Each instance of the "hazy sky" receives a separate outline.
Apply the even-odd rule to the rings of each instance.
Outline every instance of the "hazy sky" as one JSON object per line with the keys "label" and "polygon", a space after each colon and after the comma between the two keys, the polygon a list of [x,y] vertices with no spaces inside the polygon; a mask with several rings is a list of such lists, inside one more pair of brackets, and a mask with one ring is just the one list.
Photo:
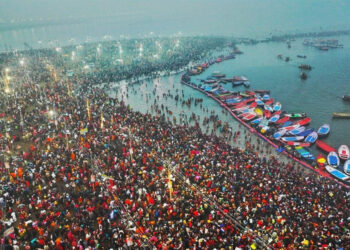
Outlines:
{"label": "hazy sky", "polygon": [[166,0],[0,0],[0,22],[10,23],[12,19],[18,22],[25,22],[29,19],[36,20],[53,20],[90,19],[127,26],[131,33],[133,28],[147,32],[155,30],[160,32],[164,31],[171,32],[183,31],[185,33],[228,34],[247,35],[257,33],[263,33],[287,31],[304,31],[324,29],[345,29],[350,28],[350,0],[174,0],[170,1]]}

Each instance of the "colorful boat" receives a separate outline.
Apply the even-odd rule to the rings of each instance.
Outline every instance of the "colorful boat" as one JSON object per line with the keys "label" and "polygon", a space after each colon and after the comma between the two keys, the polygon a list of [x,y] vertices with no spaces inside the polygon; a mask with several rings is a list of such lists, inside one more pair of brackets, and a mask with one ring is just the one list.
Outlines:
{"label": "colorful boat", "polygon": [[281,118],[275,123],[278,124],[282,124],[286,122],[290,119],[288,116],[285,116]]}
{"label": "colorful boat", "polygon": [[340,162],[339,158],[336,152],[333,151],[329,153],[327,157],[327,161],[329,165],[333,166],[337,166],[341,163]]}
{"label": "colorful boat", "polygon": [[350,160],[347,160],[344,164],[344,165],[343,169],[346,174],[350,174]]}
{"label": "colorful boat", "polygon": [[297,135],[302,132],[307,128],[303,126],[302,126],[300,127],[299,127],[295,129],[288,131],[288,134],[291,135]]}
{"label": "colorful boat", "polygon": [[338,170],[331,166],[328,165],[325,167],[328,172],[333,176],[337,178],[339,180],[347,184],[349,184],[350,176]]}
{"label": "colorful boat", "polygon": [[311,133],[305,138],[305,142],[311,143],[311,144],[315,143],[318,137],[318,136],[317,132],[313,132]]}
{"label": "colorful boat", "polygon": [[316,161],[319,167],[324,167],[327,162],[327,161],[326,157],[322,154],[319,154],[316,159]]}
{"label": "colorful boat", "polygon": [[256,119],[251,122],[251,124],[256,125],[260,123],[263,118],[264,117],[260,117]]}
{"label": "colorful boat", "polygon": [[330,125],[328,124],[323,124],[318,130],[317,132],[320,137],[324,137],[328,135],[330,131]]}
{"label": "colorful boat", "polygon": [[264,103],[267,105],[272,105],[274,103],[274,99],[272,98],[269,99],[269,100]]}
{"label": "colorful boat", "polygon": [[269,126],[266,126],[262,127],[263,128],[259,131],[263,134],[269,131],[270,127]]}
{"label": "colorful boat", "polygon": [[273,138],[277,140],[281,138],[286,132],[286,130],[282,129],[280,130],[279,130],[273,134]]}
{"label": "colorful boat", "polygon": [[257,103],[256,102],[252,102],[250,105],[251,108],[256,108],[257,107]]}
{"label": "colorful boat", "polygon": [[313,130],[315,129],[312,128],[308,129],[296,135],[303,136],[307,136],[311,133],[315,131]]}
{"label": "colorful boat", "polygon": [[268,110],[264,110],[264,117],[268,119],[271,117],[271,112]]}
{"label": "colorful boat", "polygon": [[276,111],[280,111],[282,106],[280,102],[278,102],[273,106],[273,110]]}
{"label": "colorful boat", "polygon": [[262,98],[264,102],[265,101],[267,101],[271,98],[270,97],[268,94],[264,94]]}
{"label": "colorful boat", "polygon": [[251,113],[247,113],[249,114],[247,115],[243,118],[243,120],[248,121],[249,121],[255,118],[256,116],[256,114]]}
{"label": "colorful boat", "polygon": [[289,141],[288,140],[287,145],[292,146],[308,147],[312,146],[311,145],[310,143],[301,142],[293,141]]}
{"label": "colorful boat", "polygon": [[286,129],[284,130],[290,131],[295,129],[299,127],[301,125],[297,124],[295,124],[293,125],[288,126],[282,128]]}
{"label": "colorful boat", "polygon": [[274,123],[279,119],[279,115],[276,115],[272,116],[269,120],[269,122]]}
{"label": "colorful boat", "polygon": [[287,116],[291,118],[291,119],[304,118],[306,117],[306,113],[289,113],[284,115]]}
{"label": "colorful boat", "polygon": [[258,99],[255,99],[255,102],[260,106],[264,106],[265,104],[262,100]]}
{"label": "colorful boat", "polygon": [[300,126],[304,126],[310,123],[311,122],[311,118],[310,117],[306,117],[308,118],[305,118],[296,122],[296,124],[299,124]]}
{"label": "colorful boat", "polygon": [[287,121],[281,125],[282,128],[287,127],[293,125],[293,122],[289,121]]}
{"label": "colorful boat", "polygon": [[298,153],[305,159],[310,160],[314,160],[315,158],[309,151],[304,148],[300,146],[296,146],[295,148]]}
{"label": "colorful boat", "polygon": [[319,140],[316,141],[316,146],[322,150],[328,153],[334,151],[335,153],[336,149],[335,149],[323,141]]}
{"label": "colorful boat", "polygon": [[263,110],[259,108],[255,108],[254,111],[258,116],[263,116]]}
{"label": "colorful boat", "polygon": [[302,136],[292,136],[290,137],[282,137],[281,140],[285,142],[294,141],[300,141],[304,139],[304,137]]}
{"label": "colorful boat", "polygon": [[347,160],[350,156],[350,151],[348,146],[346,145],[341,145],[338,150],[338,154],[340,159],[345,160]]}

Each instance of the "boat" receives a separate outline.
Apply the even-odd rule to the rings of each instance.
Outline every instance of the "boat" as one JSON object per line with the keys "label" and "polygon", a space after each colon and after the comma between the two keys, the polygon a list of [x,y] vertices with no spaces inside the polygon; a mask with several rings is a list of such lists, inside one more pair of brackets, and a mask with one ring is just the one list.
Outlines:
{"label": "boat", "polygon": [[255,102],[260,106],[264,106],[265,104],[262,100],[258,99],[255,99]]}
{"label": "boat", "polygon": [[284,115],[287,116],[291,118],[291,119],[304,118],[306,117],[306,113],[288,113]]}
{"label": "boat", "polygon": [[299,69],[306,70],[312,70],[312,66],[311,66],[307,64],[301,64],[300,66],[299,64]]}
{"label": "boat", "polygon": [[323,141],[319,140],[316,141],[316,146],[322,150],[328,153],[334,151],[335,153],[336,149],[335,149]]}
{"label": "boat", "polygon": [[269,122],[274,123],[279,119],[279,115],[276,115],[272,116],[269,120]]}
{"label": "boat", "polygon": [[269,126],[266,126],[262,127],[263,128],[259,131],[263,134],[269,131],[270,127]]}
{"label": "boat", "polygon": [[326,157],[322,154],[321,153],[317,156],[316,161],[319,167],[324,167],[327,162],[327,161]]}
{"label": "boat", "polygon": [[273,106],[273,110],[276,111],[280,111],[282,106],[280,102],[278,102]]}
{"label": "boat", "polygon": [[256,93],[263,94],[269,94],[270,92],[270,90],[252,90]]}
{"label": "boat", "polygon": [[306,55],[297,55],[298,58],[303,58],[303,59],[307,58]]}
{"label": "boat", "polygon": [[208,79],[206,80],[200,80],[203,82],[207,84],[211,84],[216,83],[219,81],[217,80],[212,79]]}
{"label": "boat", "polygon": [[264,100],[262,101],[266,101],[270,100],[270,96],[268,94],[264,94],[262,98]]}
{"label": "boat", "polygon": [[343,169],[346,174],[350,174],[350,160],[347,160],[344,164]]}
{"label": "boat", "polygon": [[315,129],[311,128],[306,130],[302,132],[301,132],[298,134],[296,135],[303,136],[307,136],[311,133],[315,131],[313,130]]}
{"label": "boat", "polygon": [[350,96],[349,95],[345,95],[341,98],[345,101],[349,101],[350,103]]}
{"label": "boat", "polygon": [[250,96],[256,96],[256,93],[253,91],[246,90],[245,93]]}
{"label": "boat", "polygon": [[312,146],[311,145],[310,143],[301,142],[293,141],[289,141],[288,140],[287,145],[292,146],[308,147]]}
{"label": "boat", "polygon": [[256,119],[251,122],[251,124],[255,125],[260,123],[263,118],[261,117],[260,117]]}
{"label": "boat", "polygon": [[267,126],[268,126],[268,120],[264,118],[264,119],[261,120],[258,126],[261,128]]}
{"label": "boat", "polygon": [[282,127],[287,127],[293,125],[293,122],[289,121],[284,122],[281,126]]}
{"label": "boat", "polygon": [[273,111],[272,107],[268,105],[264,105],[264,109],[267,110],[272,113]]}
{"label": "boat", "polygon": [[339,158],[336,152],[333,151],[329,153],[327,157],[327,161],[329,165],[333,166],[337,166],[341,163],[340,162]]}
{"label": "boat", "polygon": [[349,159],[350,155],[350,151],[348,146],[346,145],[341,145],[338,150],[338,154],[340,159],[345,160]]}
{"label": "boat", "polygon": [[303,126],[309,124],[311,122],[311,118],[309,117],[302,119],[296,122],[294,123],[296,124],[300,124],[298,125]]}
{"label": "boat", "polygon": [[264,110],[264,117],[268,119],[269,118],[271,117],[271,112],[268,110]]}
{"label": "boat", "polygon": [[324,137],[328,135],[330,131],[330,125],[328,124],[323,124],[318,130],[317,132],[320,137]]}
{"label": "boat", "polygon": [[272,115],[272,116],[277,115],[281,115],[282,111],[280,109],[279,111],[275,111]]}
{"label": "boat", "polygon": [[219,72],[220,71],[216,71],[212,73],[212,77],[218,78],[222,78],[226,76],[226,75]]}
{"label": "boat", "polygon": [[250,105],[251,108],[256,108],[257,107],[257,103],[256,102],[252,102]]}
{"label": "boat", "polygon": [[300,141],[304,139],[304,137],[302,136],[290,136],[288,137],[281,137],[281,140],[285,142],[294,141]]}
{"label": "boat", "polygon": [[280,130],[279,130],[273,134],[273,138],[277,140],[281,138],[286,132],[286,130],[282,129]]}
{"label": "boat", "polygon": [[232,109],[232,111],[237,112],[239,112],[249,108],[249,106],[247,105],[242,104],[236,107],[237,108]]}
{"label": "boat", "polygon": [[281,118],[275,123],[278,124],[282,124],[286,122],[290,119],[288,116],[285,116]]}
{"label": "boat", "polygon": [[313,132],[311,133],[305,138],[305,142],[311,143],[311,144],[315,143],[318,137],[318,136],[317,132]]}
{"label": "boat", "polygon": [[269,100],[265,102],[265,105],[269,105],[269,106],[273,104],[274,103],[274,99],[272,98],[269,99]]}
{"label": "boat", "polygon": [[256,116],[256,114],[251,113],[247,113],[249,114],[247,115],[243,118],[243,120],[248,121],[249,121],[255,118]]}
{"label": "boat", "polygon": [[301,125],[297,124],[294,124],[289,126],[283,127],[283,128],[288,131],[293,130],[299,127]]}
{"label": "boat", "polygon": [[347,184],[349,184],[349,182],[350,176],[338,170],[331,166],[328,165],[325,167],[328,172],[333,176],[335,177],[339,180]]}
{"label": "boat", "polygon": [[295,148],[298,153],[305,159],[310,160],[314,160],[315,158],[308,150],[300,146],[296,146]]}
{"label": "boat", "polygon": [[238,103],[242,101],[242,99],[237,99],[239,98],[235,99],[227,99],[223,102],[233,104],[235,103]]}
{"label": "boat", "polygon": [[299,127],[295,129],[288,131],[288,134],[291,135],[296,135],[304,131],[305,131],[306,127],[302,126],[300,127]]}
{"label": "boat", "polygon": [[263,116],[263,110],[259,108],[255,108],[254,111],[258,116]]}
{"label": "boat", "polygon": [[247,81],[248,81],[248,78],[244,76],[234,76],[233,78],[233,82],[236,83],[242,83],[242,84]]}
{"label": "boat", "polygon": [[333,118],[339,118],[346,119],[350,119],[350,113],[344,113],[334,112],[333,114]]}

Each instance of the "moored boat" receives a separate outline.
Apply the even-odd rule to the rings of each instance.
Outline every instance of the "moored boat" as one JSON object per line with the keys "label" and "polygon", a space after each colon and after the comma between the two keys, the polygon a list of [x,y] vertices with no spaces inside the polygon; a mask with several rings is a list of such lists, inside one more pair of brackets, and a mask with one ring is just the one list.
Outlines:
{"label": "moored boat", "polygon": [[350,151],[348,146],[346,145],[341,145],[338,150],[338,154],[340,159],[345,160],[347,160],[350,156]]}
{"label": "moored boat", "polygon": [[290,119],[288,116],[285,116],[281,118],[275,123],[278,124],[282,124],[286,122]]}
{"label": "moored boat", "polygon": [[277,140],[281,138],[286,132],[286,130],[282,129],[280,130],[279,130],[273,134],[273,138]]}
{"label": "moored boat", "polygon": [[291,119],[304,118],[306,117],[306,113],[288,113],[284,115],[287,116],[291,118]]}
{"label": "moored boat", "polygon": [[315,131],[313,130],[315,129],[312,128],[308,129],[296,135],[303,136],[307,136],[311,133]]}
{"label": "moored boat", "polygon": [[293,141],[289,141],[288,140],[287,145],[292,146],[308,147],[312,146],[311,145],[310,143],[301,142]]}
{"label": "moored boat", "polygon": [[334,151],[335,153],[336,149],[335,149],[323,141],[319,140],[316,141],[316,146],[322,150],[328,153]]}
{"label": "moored boat", "polygon": [[350,176],[338,170],[331,166],[328,165],[325,167],[328,172],[333,176],[335,177],[339,180],[346,183],[347,184],[349,184]]}
{"label": "moored boat", "polygon": [[294,123],[301,125],[299,126],[303,126],[309,124],[311,122],[311,118],[310,117],[306,117],[306,118],[300,120]]}
{"label": "moored boat", "polygon": [[276,115],[272,116],[269,120],[269,122],[274,123],[279,119],[279,115]]}
{"label": "moored boat", "polygon": [[343,169],[346,174],[350,174],[350,160],[347,160],[344,164]]}
{"label": "moored boat", "polygon": [[294,141],[300,141],[304,139],[304,137],[302,136],[290,136],[288,137],[281,137],[281,140],[285,142]]}
{"label": "moored boat", "polygon": [[280,111],[282,106],[280,102],[276,102],[274,106],[273,105],[273,110],[276,111]]}
{"label": "moored boat", "polygon": [[329,153],[327,157],[327,161],[329,165],[333,166],[337,166],[341,163],[340,162],[339,158],[336,152],[333,151]]}
{"label": "moored boat", "polygon": [[324,137],[328,135],[330,131],[330,125],[328,124],[323,124],[318,130],[317,132],[320,137]]}
{"label": "moored boat", "polygon": [[326,157],[322,154],[321,153],[317,156],[316,161],[319,167],[324,167],[327,162],[327,161]]}
{"label": "moored boat", "polygon": [[288,134],[291,135],[297,135],[304,131],[305,131],[306,128],[304,126],[300,126],[302,127],[299,127],[295,129],[288,131]]}
{"label": "moored boat", "polygon": [[313,132],[311,133],[305,138],[305,142],[311,143],[311,144],[315,143],[318,137],[318,136],[317,132]]}

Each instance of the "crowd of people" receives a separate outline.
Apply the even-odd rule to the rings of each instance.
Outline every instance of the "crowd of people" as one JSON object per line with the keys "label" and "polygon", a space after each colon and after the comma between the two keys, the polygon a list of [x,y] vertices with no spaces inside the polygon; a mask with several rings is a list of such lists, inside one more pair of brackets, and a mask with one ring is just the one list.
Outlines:
{"label": "crowd of people", "polygon": [[[3,92],[1,100],[0,141],[2,155],[0,167],[2,188],[0,197],[2,248],[9,249],[115,249],[122,247],[131,248],[184,249],[264,249],[269,248],[282,249],[346,249],[350,244],[349,190],[328,179],[306,172],[295,164],[283,164],[273,157],[260,157],[253,148],[240,149],[229,145],[219,137],[202,133],[198,123],[194,126],[183,124],[176,125],[160,116],[154,116],[133,111],[120,100],[111,97],[87,78],[83,81],[76,79],[68,82],[60,75],[66,71],[57,69],[56,77],[42,67],[47,59],[55,60],[56,56],[32,61],[30,74],[25,73],[28,69],[12,69],[18,83],[7,93]],[[212,119],[217,120],[214,113]]]}

